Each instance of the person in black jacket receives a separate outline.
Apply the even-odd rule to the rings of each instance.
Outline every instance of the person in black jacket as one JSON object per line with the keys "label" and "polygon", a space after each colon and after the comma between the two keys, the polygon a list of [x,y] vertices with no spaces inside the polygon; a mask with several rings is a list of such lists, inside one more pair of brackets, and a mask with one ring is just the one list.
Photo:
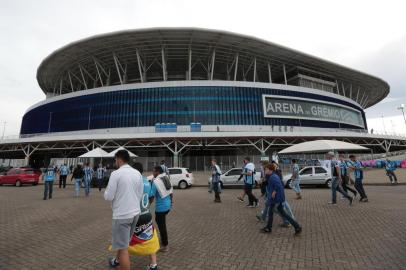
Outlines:
{"label": "person in black jacket", "polygon": [[84,177],[84,172],[82,166],[79,164],[78,164],[73,171],[71,181],[74,179],[75,181],[75,197],[79,197],[80,193],[80,189],[83,177]]}

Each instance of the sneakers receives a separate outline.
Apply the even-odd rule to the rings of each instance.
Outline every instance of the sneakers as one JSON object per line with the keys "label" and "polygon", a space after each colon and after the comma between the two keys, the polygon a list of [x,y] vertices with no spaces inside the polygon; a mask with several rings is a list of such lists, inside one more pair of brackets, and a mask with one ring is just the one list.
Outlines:
{"label": "sneakers", "polygon": [[335,202],[328,202],[329,205],[337,205],[337,203]]}
{"label": "sneakers", "polygon": [[168,252],[169,251],[169,247],[168,246],[164,246],[160,248],[159,252]]}
{"label": "sneakers", "polygon": [[263,216],[259,214],[257,215],[256,216],[256,217],[259,222],[264,222],[265,220],[261,217]]}
{"label": "sneakers", "polygon": [[115,257],[113,258],[109,258],[108,263],[109,261],[109,266],[112,268],[118,267],[120,265],[116,258]]}
{"label": "sneakers", "polygon": [[242,202],[244,202],[244,199],[242,197],[238,196],[237,199],[238,200]]}
{"label": "sneakers", "polygon": [[300,235],[302,231],[302,227],[297,227],[299,228],[295,229],[295,236],[299,235],[299,233]]}
{"label": "sneakers", "polygon": [[267,227],[265,227],[261,229],[261,232],[264,233],[270,233],[273,231]]}
{"label": "sneakers", "polygon": [[150,266],[147,266],[146,270],[158,270],[158,268],[159,270],[158,265],[153,266],[149,265]]}

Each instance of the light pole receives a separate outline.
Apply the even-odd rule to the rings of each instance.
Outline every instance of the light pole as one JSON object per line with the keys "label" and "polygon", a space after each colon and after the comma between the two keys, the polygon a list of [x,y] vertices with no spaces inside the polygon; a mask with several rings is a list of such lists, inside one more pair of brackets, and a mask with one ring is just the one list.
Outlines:
{"label": "light pole", "polygon": [[3,124],[2,138],[2,141],[4,139],[6,124],[8,122],[4,121]]}
{"label": "light pole", "polygon": [[405,123],[406,126],[406,119],[404,111],[405,107],[405,104],[402,104],[397,108],[402,111],[403,116]]}
{"label": "light pole", "polygon": [[382,117],[382,121],[384,130],[384,133],[387,134],[386,129],[385,123],[384,120],[384,115],[380,116]]}

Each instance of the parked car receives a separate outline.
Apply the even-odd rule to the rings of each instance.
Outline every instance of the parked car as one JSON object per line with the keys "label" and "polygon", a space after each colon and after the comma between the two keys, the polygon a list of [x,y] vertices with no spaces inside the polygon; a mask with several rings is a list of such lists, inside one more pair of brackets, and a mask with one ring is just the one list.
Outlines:
{"label": "parked car", "polygon": [[[190,170],[187,168],[174,167],[172,168],[168,168],[170,176],[170,180],[173,187],[181,189],[185,189],[192,186],[194,183],[194,177]],[[151,181],[154,177],[151,175],[146,178]]]}
{"label": "parked car", "polygon": [[[239,182],[238,179],[242,172],[242,168],[234,168],[225,172],[221,175],[220,176],[220,183],[221,187],[228,186],[240,186],[244,185],[244,182],[242,178]],[[261,174],[260,172],[256,172],[255,177],[255,186],[259,184]],[[210,184],[212,179],[213,178],[209,177],[209,186]]]}
{"label": "parked car", "polygon": [[15,186],[19,187],[23,185],[24,184],[37,185],[39,181],[39,179],[41,175],[41,171],[30,168],[23,167],[21,168],[13,168],[8,171],[8,172],[0,174],[0,185],[7,184],[15,185]]}
{"label": "parked car", "polygon": [[187,168],[173,167],[175,168],[168,168],[170,176],[170,179],[172,186],[177,187],[181,189],[185,189],[192,186],[194,182],[194,178],[193,175],[189,169]]}
{"label": "parked car", "polygon": [[[331,188],[331,174],[325,167],[319,166],[308,166],[303,168],[299,171],[300,183],[301,186],[308,185],[324,185],[328,187],[329,188]],[[292,174],[288,174],[283,177],[283,181],[285,185],[286,188],[290,188],[290,186]]]}

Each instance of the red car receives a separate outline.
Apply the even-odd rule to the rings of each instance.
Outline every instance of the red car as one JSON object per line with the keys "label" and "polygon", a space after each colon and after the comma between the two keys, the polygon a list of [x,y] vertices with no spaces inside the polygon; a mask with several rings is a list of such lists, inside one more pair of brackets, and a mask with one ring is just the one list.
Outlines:
{"label": "red car", "polygon": [[19,187],[25,184],[37,185],[39,181],[41,175],[41,171],[33,169],[34,168],[12,168],[6,173],[1,174],[0,177],[0,185],[7,184],[15,185],[15,186]]}

